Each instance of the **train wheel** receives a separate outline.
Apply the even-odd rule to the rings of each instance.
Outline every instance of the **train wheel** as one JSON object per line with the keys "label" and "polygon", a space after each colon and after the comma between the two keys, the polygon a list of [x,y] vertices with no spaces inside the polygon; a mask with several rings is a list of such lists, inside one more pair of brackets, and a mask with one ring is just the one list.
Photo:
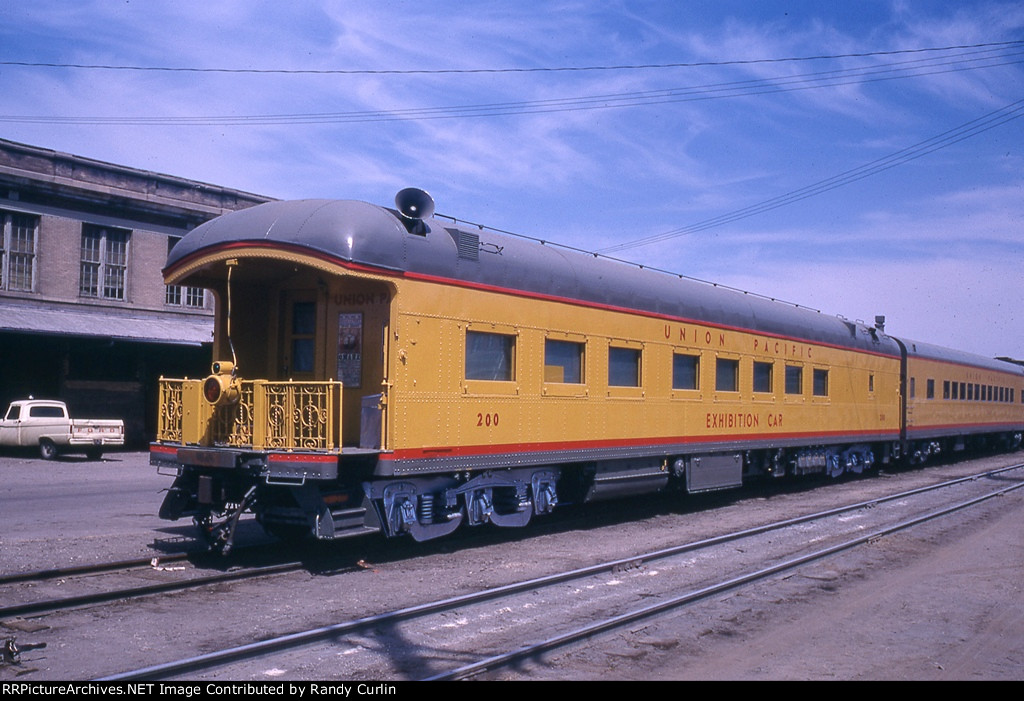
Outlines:
{"label": "train wheel", "polygon": [[210,547],[214,546],[213,526],[212,515],[207,511],[203,516],[193,516],[193,523],[203,541]]}
{"label": "train wheel", "polygon": [[829,453],[826,459],[826,470],[829,477],[833,479],[838,479],[845,472],[845,467],[842,463],[838,454],[833,453]]}

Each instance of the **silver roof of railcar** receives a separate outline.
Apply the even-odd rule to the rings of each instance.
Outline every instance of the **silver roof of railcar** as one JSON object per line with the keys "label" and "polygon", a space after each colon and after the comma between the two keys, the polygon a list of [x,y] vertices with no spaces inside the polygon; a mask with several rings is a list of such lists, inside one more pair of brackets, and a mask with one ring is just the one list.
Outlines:
{"label": "silver roof of railcar", "polygon": [[897,356],[900,350],[894,340],[867,326],[781,302],[573,250],[448,221],[436,216],[425,220],[427,235],[410,234],[395,211],[363,202],[348,200],[276,201],[223,215],[198,227],[181,240],[168,255],[168,269],[203,251],[246,242],[298,247],[345,261],[403,273],[432,276],[445,280],[641,312],[674,320],[693,321],[842,347],[848,347]]}
{"label": "silver roof of railcar", "polygon": [[955,364],[964,365],[1011,374],[1024,377],[1024,367],[1008,362],[931,344],[900,338],[906,346],[908,357],[926,359]]}

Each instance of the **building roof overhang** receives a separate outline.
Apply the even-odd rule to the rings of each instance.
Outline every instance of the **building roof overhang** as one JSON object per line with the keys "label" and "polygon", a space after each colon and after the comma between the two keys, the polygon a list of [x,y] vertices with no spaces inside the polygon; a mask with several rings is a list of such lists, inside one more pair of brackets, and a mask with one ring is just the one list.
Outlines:
{"label": "building roof overhang", "polygon": [[42,308],[0,300],[0,332],[7,332],[64,337],[97,338],[128,342],[196,346],[213,342],[213,321],[211,317],[198,315],[191,317],[168,318],[166,314],[160,316],[135,313],[127,314],[115,309],[99,309],[94,307],[88,309]]}

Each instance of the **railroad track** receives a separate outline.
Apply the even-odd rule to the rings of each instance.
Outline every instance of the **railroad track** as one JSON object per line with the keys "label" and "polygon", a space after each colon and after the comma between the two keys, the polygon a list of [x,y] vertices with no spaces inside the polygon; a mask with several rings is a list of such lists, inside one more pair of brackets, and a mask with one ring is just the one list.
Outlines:
{"label": "railroad track", "polygon": [[[40,614],[113,601],[122,601],[171,592],[202,588],[217,584],[271,576],[304,570],[310,567],[309,561],[292,560],[259,566],[247,566],[236,564],[243,560],[237,557],[231,560],[204,551],[196,553],[177,553],[148,559],[144,558],[91,564],[64,568],[54,568],[10,574],[0,577],[0,585],[37,584],[59,579],[61,589],[74,588],[80,581],[88,581],[93,590],[78,594],[36,599],[0,606],[0,620]],[[138,585],[95,588],[97,576],[109,575],[119,581],[123,577],[167,571],[167,580]],[[332,572],[353,571],[358,567],[347,564],[330,568]],[[219,570],[209,574],[196,574],[200,571],[196,564]],[[8,602],[17,595],[8,590],[3,596]],[[256,554],[257,547],[247,549]]]}
{"label": "railroad track", "polygon": [[[165,679],[254,659],[265,661],[273,655],[317,655],[316,643],[331,645],[332,672],[348,678],[390,678],[457,679],[473,676],[627,625],[800,567],[912,527],[988,501],[1024,486],[1024,481],[1012,474],[1024,467],[1020,464],[736,532],[526,581],[307,630],[110,676],[107,680]],[[348,661],[375,647],[393,654],[398,643],[405,650],[421,650],[418,659],[396,661],[397,671],[388,659],[371,659],[362,667],[341,669],[338,646],[344,646]],[[944,492],[943,505],[917,504],[939,492]],[[1011,483],[988,490],[990,483],[1009,479]],[[507,641],[505,647],[487,645],[493,639]],[[537,633],[558,627],[560,632],[549,636]],[[568,610],[556,615],[551,601]],[[532,619],[524,614],[530,608],[541,613]]]}

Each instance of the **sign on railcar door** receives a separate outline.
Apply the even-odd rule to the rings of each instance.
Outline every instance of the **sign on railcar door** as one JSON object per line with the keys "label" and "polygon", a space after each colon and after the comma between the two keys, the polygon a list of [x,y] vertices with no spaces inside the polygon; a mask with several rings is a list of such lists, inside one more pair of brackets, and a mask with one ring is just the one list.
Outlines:
{"label": "sign on railcar door", "polygon": [[328,352],[332,355],[327,361],[331,375],[342,382],[343,424],[343,445],[367,448],[384,448],[387,398],[387,339],[393,295],[391,286],[381,282],[356,278],[345,278],[332,285],[328,295]]}

